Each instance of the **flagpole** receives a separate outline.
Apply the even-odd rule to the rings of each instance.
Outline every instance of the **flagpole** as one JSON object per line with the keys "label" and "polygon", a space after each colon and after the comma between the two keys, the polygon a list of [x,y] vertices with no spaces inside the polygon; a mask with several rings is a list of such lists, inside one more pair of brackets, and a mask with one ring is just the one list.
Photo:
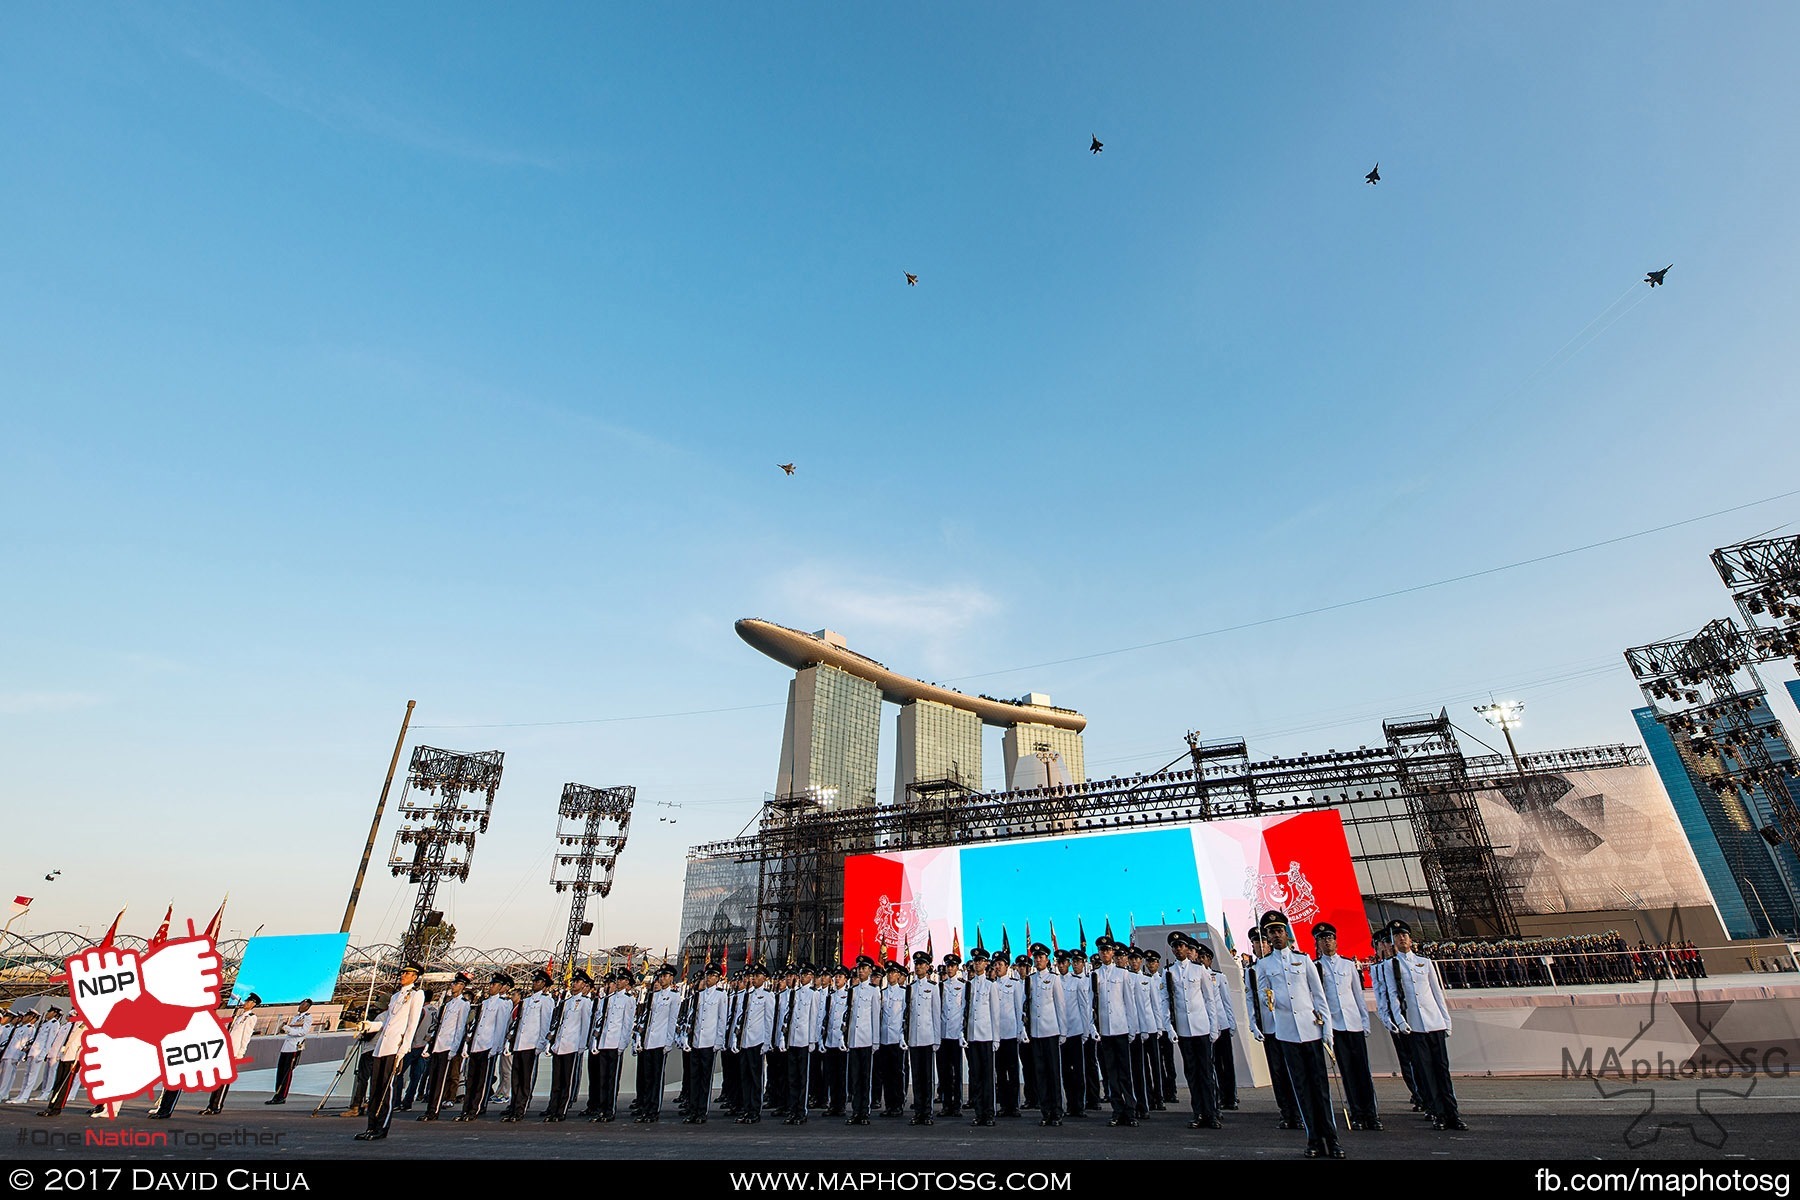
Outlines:
{"label": "flagpole", "polygon": [[376,839],[380,822],[403,747],[416,701],[408,699],[404,717],[370,828],[368,837],[342,922],[340,933],[349,933]]}

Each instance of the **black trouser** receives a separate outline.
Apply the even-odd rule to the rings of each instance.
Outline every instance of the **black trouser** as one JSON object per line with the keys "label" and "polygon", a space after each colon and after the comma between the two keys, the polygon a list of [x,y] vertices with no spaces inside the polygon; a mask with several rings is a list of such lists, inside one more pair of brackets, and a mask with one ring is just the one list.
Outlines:
{"label": "black trouser", "polygon": [[551,1092],[545,1113],[546,1117],[558,1119],[566,1117],[574,1086],[577,1055],[573,1052],[552,1055]]}
{"label": "black trouser", "polygon": [[365,1050],[360,1055],[354,1071],[354,1084],[349,1106],[353,1108],[363,1108],[368,1101],[368,1090],[373,1056],[372,1051]]}
{"label": "black trouser", "polygon": [[1084,1080],[1087,1102],[1089,1110],[1095,1110],[1103,1107],[1105,1094],[1102,1087],[1100,1071],[1099,1038],[1095,1036],[1086,1039],[1083,1044]]}
{"label": "black trouser", "polygon": [[433,1117],[438,1116],[447,1098],[451,1061],[453,1056],[448,1052],[433,1052],[429,1059],[429,1076],[426,1092],[426,1115]]}
{"label": "black trouser", "polygon": [[969,1102],[978,1121],[990,1121],[994,1119],[996,1106],[995,1077],[995,1047],[991,1041],[969,1042],[966,1050],[968,1069],[968,1086]]}
{"label": "black trouser", "polygon": [[1184,1075],[1190,1094],[1192,1116],[1195,1120],[1208,1121],[1219,1119],[1219,1094],[1211,1039],[1207,1035],[1180,1037],[1180,1045]]}
{"label": "black trouser", "polygon": [[1296,1096],[1310,1147],[1326,1148],[1337,1144],[1338,1134],[1333,1116],[1323,1039],[1306,1042],[1289,1042],[1271,1038],[1284,1062]]}
{"label": "black trouser", "polygon": [[514,1118],[523,1118],[528,1110],[534,1086],[537,1052],[535,1048],[520,1049],[516,1047],[512,1052],[511,1094],[507,1115]]}
{"label": "black trouser", "polygon": [[935,1060],[939,1047],[935,1045],[908,1047],[908,1055],[912,1077],[914,1119],[926,1120],[933,1118],[933,1105],[935,1098]]}
{"label": "black trouser", "polygon": [[709,1047],[701,1047],[689,1051],[684,1075],[683,1088],[687,1102],[688,1116],[700,1120],[706,1119],[710,1100],[715,1050]]}
{"label": "black trouser", "polygon": [[946,1038],[938,1047],[937,1060],[938,1092],[945,1116],[959,1115],[963,1110],[963,1068],[961,1048],[957,1039]]}
{"label": "black trouser", "polygon": [[1087,1107],[1086,1072],[1086,1051],[1087,1039],[1078,1037],[1072,1039],[1073,1045],[1065,1043],[1062,1049],[1062,1084],[1065,1098],[1064,1115],[1084,1117]]}
{"label": "black trouser", "polygon": [[1002,1038],[995,1055],[996,1096],[999,1115],[1015,1115],[1019,1112],[1020,1094],[1020,1045],[1017,1038]]}
{"label": "black trouser", "polygon": [[791,1047],[784,1053],[787,1076],[785,1098],[787,1103],[786,1114],[791,1119],[804,1121],[808,1115],[807,1099],[810,1085],[811,1051],[809,1047]]}
{"label": "black trouser", "polygon": [[882,1112],[894,1114],[903,1110],[905,1103],[905,1048],[898,1044],[888,1044],[877,1047],[875,1057],[875,1070],[879,1081],[883,1104]]}
{"label": "black trouser", "polygon": [[1390,1031],[1389,1035],[1400,1067],[1401,1074],[1409,1092],[1409,1102],[1413,1105],[1423,1108],[1427,1107],[1424,1095],[1420,1088],[1414,1058],[1410,1034],[1396,1033]]}
{"label": "black trouser", "polygon": [[587,1057],[587,1112],[595,1117],[610,1117],[619,1102],[619,1051],[595,1051]]}
{"label": "black trouser", "polygon": [[399,1094],[400,1108],[411,1109],[423,1084],[426,1070],[426,1050],[422,1047],[410,1050],[402,1061],[395,1087]]}
{"label": "black trouser", "polygon": [[400,1061],[399,1055],[372,1056],[369,1079],[368,1114],[368,1129],[385,1134],[388,1130],[392,1115],[398,1083],[397,1077]]}
{"label": "black trouser", "polygon": [[1115,1120],[1135,1119],[1135,1102],[1131,1094],[1130,1035],[1108,1035],[1100,1038],[1099,1054],[1104,1068],[1107,1096],[1113,1108]]}
{"label": "black trouser", "polygon": [[1377,1117],[1377,1104],[1367,1049],[1366,1034],[1361,1031],[1334,1031],[1333,1044],[1339,1073],[1343,1081],[1350,1120],[1362,1124],[1375,1121]]}
{"label": "black trouser", "polygon": [[637,1092],[637,1111],[640,1118],[659,1118],[663,1099],[664,1075],[666,1064],[666,1048],[642,1049],[639,1053],[636,1084]]}
{"label": "black trouser", "polygon": [[487,1098],[490,1074],[491,1050],[470,1053],[464,1069],[465,1095],[463,1115],[471,1119],[480,1115]]}
{"label": "black trouser", "polygon": [[763,1101],[764,1105],[777,1112],[785,1112],[787,1108],[787,1085],[786,1052],[774,1049],[766,1050],[766,1080]]}
{"label": "black trouser", "polygon": [[869,1115],[872,1102],[875,1048],[871,1047],[849,1048],[846,1052],[848,1102],[852,1119],[866,1119]]}
{"label": "black trouser", "polygon": [[1023,1108],[1030,1109],[1038,1107],[1040,1099],[1035,1054],[1027,1048],[1032,1044],[1020,1039],[1016,1049],[1019,1065],[1019,1074],[1022,1080],[1023,1098]]}
{"label": "black trouser", "polygon": [[1046,1120],[1060,1120],[1063,1113],[1061,1096],[1062,1074],[1061,1043],[1058,1035],[1045,1035],[1030,1042],[1035,1077],[1041,1084],[1038,1094],[1041,1117]]}
{"label": "black trouser", "polygon": [[300,1056],[300,1050],[290,1052],[281,1052],[278,1056],[275,1086],[273,1099],[286,1100],[296,1063]]}
{"label": "black trouser", "polygon": [[1164,1035],[1159,1038],[1163,1085],[1162,1099],[1166,1102],[1174,1102],[1178,1099],[1174,1055],[1174,1039],[1168,1035]]}
{"label": "black trouser", "polygon": [[179,1089],[170,1088],[165,1086],[162,1092],[158,1105],[154,1111],[154,1115],[160,1118],[165,1118],[172,1114],[178,1102],[181,1093]]}
{"label": "black trouser", "polygon": [[825,1076],[824,1055],[821,1047],[814,1047],[809,1055],[808,1092],[808,1103],[811,1108],[826,1108],[827,1085]]}
{"label": "black trouser", "polygon": [[739,1051],[739,1072],[741,1119],[755,1122],[761,1120],[764,1056],[763,1047],[746,1047]]}
{"label": "black trouser", "polygon": [[1446,1030],[1407,1034],[1412,1043],[1416,1078],[1428,1110],[1442,1122],[1448,1123],[1459,1118],[1459,1111],[1450,1074]]}
{"label": "black trouser", "polygon": [[1165,1079],[1163,1071],[1162,1050],[1162,1038],[1160,1033],[1151,1033],[1146,1039],[1144,1045],[1147,1099],[1152,1109],[1164,1108]]}
{"label": "black trouser", "polygon": [[1222,1030],[1218,1039],[1212,1043],[1212,1059],[1217,1082],[1219,1104],[1221,1108],[1236,1108],[1238,1102],[1234,1047],[1234,1035],[1231,1029]]}
{"label": "black trouser", "polygon": [[221,1112],[224,1101],[230,1091],[230,1084],[225,1084],[214,1090],[209,1096],[207,1107],[204,1111],[215,1113]]}
{"label": "black trouser", "polygon": [[825,1049],[818,1054],[824,1087],[823,1095],[828,1115],[843,1116],[847,1110],[847,1052],[842,1049]]}
{"label": "black trouser", "polygon": [[739,1053],[734,1050],[723,1050],[719,1052],[722,1081],[721,1086],[720,1103],[726,1111],[736,1113],[739,1109],[740,1104],[739,1069]]}
{"label": "black trouser", "polygon": [[77,1063],[75,1060],[59,1059],[53,1083],[45,1111],[51,1115],[60,1115],[73,1088]]}
{"label": "black trouser", "polygon": [[1277,1040],[1272,1036],[1264,1036],[1262,1048],[1271,1076],[1271,1081],[1279,1111],[1283,1120],[1295,1124],[1301,1123],[1302,1119],[1295,1093],[1294,1084],[1290,1077],[1286,1061],[1278,1048]]}
{"label": "black trouser", "polygon": [[1127,1089],[1130,1095],[1133,1115],[1141,1119],[1149,1115],[1149,1096],[1146,1066],[1145,1041],[1142,1037],[1132,1037],[1129,1046],[1128,1064],[1129,1070]]}

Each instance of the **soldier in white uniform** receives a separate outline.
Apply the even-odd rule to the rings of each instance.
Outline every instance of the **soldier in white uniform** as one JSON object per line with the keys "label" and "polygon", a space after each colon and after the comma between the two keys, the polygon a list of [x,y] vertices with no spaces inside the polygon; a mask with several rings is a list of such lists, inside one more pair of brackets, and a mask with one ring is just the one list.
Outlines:
{"label": "soldier in white uniform", "polygon": [[1415,953],[1409,927],[1401,920],[1389,923],[1397,954],[1385,968],[1391,973],[1393,1008],[1400,1017],[1401,1034],[1410,1040],[1416,1081],[1437,1130],[1467,1130],[1461,1117],[1450,1074],[1447,1040],[1452,1028],[1449,1008],[1437,967],[1431,960]]}
{"label": "soldier in white uniform", "polygon": [[995,1125],[996,1107],[995,1057],[1000,1043],[1000,993],[995,983],[988,975],[990,959],[986,949],[977,947],[970,955],[969,975],[963,997],[963,1041],[968,1064],[968,1084],[969,1102],[974,1111],[971,1127],[991,1127]]}
{"label": "soldier in white uniform", "polygon": [[964,1079],[963,1067],[965,1034],[964,1000],[967,992],[967,981],[962,975],[962,957],[951,951],[941,958],[939,985],[942,1001],[942,1018],[941,1037],[936,1063],[937,1091],[940,1107],[938,1116],[959,1117],[963,1113]]}
{"label": "soldier in white uniform", "polygon": [[402,968],[398,988],[391,996],[383,1018],[382,1028],[373,1048],[369,1094],[368,1127],[355,1136],[358,1141],[381,1140],[387,1138],[392,1116],[398,1064],[411,1045],[424,1008],[424,994],[416,984],[423,968],[413,962]]}
{"label": "soldier in white uniform", "polygon": [[534,991],[521,1000],[509,1044],[511,1053],[511,1093],[509,1106],[502,1122],[518,1123],[526,1116],[534,1089],[538,1057],[547,1050],[551,1024],[557,1004],[550,990],[554,980],[548,971],[540,969],[533,974]]}
{"label": "soldier in white uniform", "polygon": [[1385,924],[1373,934],[1377,957],[1369,972],[1376,1000],[1376,1012],[1379,1021],[1388,1032],[1409,1095],[1412,1112],[1424,1113],[1427,1109],[1417,1083],[1410,1038],[1400,1032],[1402,1017],[1392,1004],[1393,976],[1391,961],[1395,954],[1391,929]]}
{"label": "soldier in white uniform", "polygon": [[465,1122],[477,1120],[482,1114],[487,1102],[492,1059],[505,1044],[512,1022],[513,1004],[507,993],[515,981],[505,972],[497,972],[490,978],[489,993],[479,1004],[473,1029],[466,1042],[467,1056],[464,1072],[465,1100],[463,1111],[455,1120]]}
{"label": "soldier in white uniform", "polygon": [[1213,1007],[1213,1021],[1218,1033],[1212,1044],[1213,1066],[1217,1084],[1220,1111],[1233,1111],[1239,1108],[1235,1064],[1235,1045],[1238,1027],[1235,1006],[1228,992],[1224,974],[1216,968],[1213,950],[1208,944],[1201,942],[1196,945],[1197,964],[1211,975],[1214,984]]}
{"label": "soldier in white uniform", "polygon": [[872,1105],[875,1071],[875,1057],[880,1040],[883,1005],[882,988],[874,977],[875,961],[867,955],[858,955],[846,1013],[845,1037],[849,1115],[846,1120],[846,1125],[868,1125]]}
{"label": "soldier in white uniform", "polygon": [[614,1121],[624,1052],[629,1046],[636,1022],[637,1000],[629,973],[617,968],[607,976],[607,991],[596,1007],[591,1028],[588,1072],[590,1081],[588,1107],[585,1113],[592,1123],[608,1123]]}
{"label": "soldier in white uniform", "polygon": [[1218,1103],[1218,1089],[1211,1044],[1218,1035],[1214,1022],[1216,986],[1211,973],[1198,962],[1198,941],[1181,930],[1174,930],[1166,938],[1175,959],[1163,974],[1168,991],[1173,1029],[1180,1049],[1183,1071],[1189,1090],[1192,1116],[1189,1129],[1218,1129],[1222,1127]]}
{"label": "soldier in white uniform", "polygon": [[730,993],[722,982],[718,968],[708,963],[700,975],[698,989],[691,1002],[691,1012],[687,1038],[688,1058],[683,1083],[687,1101],[687,1111],[682,1121],[689,1124],[706,1124],[711,1091],[715,1056],[725,1041]]}
{"label": "soldier in white uniform", "polygon": [[666,1055],[674,1040],[680,997],[675,987],[675,968],[665,962],[658,969],[646,997],[637,1044],[639,1059],[637,1076],[636,1123],[655,1123],[659,1121],[665,1083]]}
{"label": "soldier in white uniform", "polygon": [[1268,1034],[1267,1015],[1260,997],[1258,978],[1262,958],[1270,952],[1270,945],[1260,927],[1251,931],[1250,942],[1257,961],[1247,966],[1244,972],[1244,987],[1252,1037],[1260,1046],[1270,1073],[1271,1084],[1281,1117],[1279,1128],[1286,1130],[1300,1130],[1303,1124],[1293,1083],[1289,1077],[1286,1061],[1276,1044]]}
{"label": "soldier in white uniform", "polygon": [[1077,947],[1065,951],[1070,971],[1061,977],[1065,1015],[1071,1028],[1062,1050],[1063,1085],[1066,1119],[1086,1119],[1090,1105],[1098,1107],[1100,1102],[1097,1095],[1090,1097],[1088,1090],[1088,1059],[1097,1046],[1094,1024],[1093,981],[1085,951]]}
{"label": "soldier in white uniform", "polygon": [[997,1116],[1004,1118],[1019,1118],[1021,1098],[1021,1036],[1023,1031],[1024,989],[1022,979],[1004,952],[991,959],[990,969],[996,990],[999,1013],[999,1042],[995,1057],[995,1077]]}
{"label": "soldier in white uniform", "polygon": [[54,1117],[60,1115],[76,1080],[84,1033],[88,1027],[83,1019],[77,1014],[73,1019],[58,1051],[54,1080],[49,1091],[47,1107],[36,1114],[41,1117]]}
{"label": "soldier in white uniform", "polygon": [[1316,952],[1315,963],[1325,990],[1332,1030],[1332,1042],[1339,1074],[1345,1089],[1350,1129],[1381,1131],[1366,1041],[1368,1017],[1359,963],[1337,954],[1338,936],[1334,926],[1327,922],[1316,922],[1311,930]]}
{"label": "soldier in white uniform", "polygon": [[418,1120],[423,1121],[437,1121],[446,1097],[451,1063],[463,1050],[470,1029],[471,1003],[465,993],[471,979],[466,973],[458,972],[453,978],[443,1000],[439,1003],[433,1035],[427,1045],[427,1062],[426,1111]]}
{"label": "soldier in white uniform", "polygon": [[[1153,1107],[1160,1110],[1177,1101],[1178,1097],[1175,1077],[1173,1015],[1168,988],[1169,983],[1159,952],[1152,947],[1146,950],[1146,970],[1151,975],[1156,993],[1161,1031],[1152,1041],[1154,1052],[1150,1057],[1154,1066],[1152,1077],[1157,1086],[1152,1087]],[[1170,962],[1175,960],[1171,953]]]}
{"label": "soldier in white uniform", "polygon": [[39,1016],[35,1011],[28,1011],[15,1018],[10,1039],[0,1060],[0,1099],[10,1099],[15,1078],[22,1072],[29,1073],[29,1052],[36,1035]]}
{"label": "soldier in white uniform", "polygon": [[849,1108],[847,1097],[848,1084],[846,1035],[851,997],[849,984],[850,970],[839,962],[831,970],[823,1018],[821,1047],[818,1055],[822,1059],[823,1095],[826,1117],[845,1118]]}
{"label": "soldier in white uniform", "polygon": [[70,1025],[61,1019],[61,1007],[52,1006],[47,1011],[44,1019],[39,1022],[26,1054],[26,1077],[24,1085],[11,1102],[17,1104],[30,1102],[38,1093],[47,1097],[53,1075],[54,1065],[64,1045]]}
{"label": "soldier in white uniform", "polygon": [[904,966],[890,958],[884,965],[886,982],[881,991],[881,1015],[878,1045],[875,1056],[875,1072],[880,1088],[883,1104],[881,1115],[885,1117],[899,1116],[904,1112],[906,1052],[905,1042],[906,976]]}
{"label": "soldier in white uniform", "polygon": [[1310,959],[1291,948],[1291,929],[1284,914],[1273,910],[1263,915],[1261,927],[1272,949],[1257,965],[1258,995],[1265,1037],[1276,1044],[1292,1084],[1307,1136],[1306,1157],[1344,1158],[1333,1114],[1324,1039],[1332,1034],[1324,987]]}
{"label": "soldier in white uniform", "polygon": [[909,1123],[913,1126],[934,1124],[935,1074],[936,1057],[943,1038],[943,996],[938,983],[931,978],[932,962],[930,953],[922,950],[913,954],[914,976],[905,986],[905,1007],[903,1017],[904,1040],[908,1055],[914,1095],[913,1114]]}
{"label": "soldier in white uniform", "polygon": [[313,1002],[308,997],[300,1002],[294,1015],[280,1025],[279,1031],[284,1038],[278,1054],[274,1092],[271,1098],[263,1103],[270,1105],[285,1104],[294,1070],[312,1027],[313,1019],[310,1012]]}
{"label": "soldier in white uniform", "polygon": [[1126,949],[1126,969],[1132,985],[1138,1029],[1131,1043],[1131,1090],[1135,1116],[1140,1120],[1148,1119],[1153,1103],[1160,1107],[1160,1094],[1153,1099],[1150,1089],[1150,1073],[1149,1058],[1154,1051],[1152,1040],[1161,1029],[1161,1020],[1166,1017],[1155,997],[1153,979],[1144,971],[1144,950],[1136,945],[1128,945]]}
{"label": "soldier in white uniform", "polygon": [[1113,1127],[1136,1127],[1138,1123],[1131,1082],[1130,1046],[1138,1031],[1136,986],[1127,971],[1115,962],[1117,945],[1112,938],[1103,936],[1095,941],[1098,965],[1094,967],[1095,1026],[1099,1039],[1105,1085],[1114,1114],[1107,1124]]}
{"label": "soldier in white uniform", "polygon": [[1073,1023],[1065,1014],[1062,978],[1050,967],[1051,952],[1048,946],[1038,942],[1030,947],[1033,969],[1023,982],[1026,1001],[1022,1039],[1029,1047],[1034,1060],[1042,1127],[1059,1127],[1062,1122],[1062,1049],[1070,1034]]}
{"label": "soldier in white uniform", "polygon": [[785,1055],[787,1078],[785,1096],[787,1106],[784,1124],[801,1125],[807,1123],[813,1056],[823,1035],[823,1022],[826,1008],[825,991],[815,983],[816,973],[812,963],[799,963],[797,982],[789,989],[785,1017],[781,1025],[779,1039]]}
{"label": "soldier in white uniform", "polygon": [[737,1027],[733,1035],[734,1046],[739,1056],[740,1113],[737,1124],[761,1123],[764,1053],[772,1039],[775,1017],[775,996],[767,986],[768,967],[760,962],[751,967],[750,986],[740,1004]]}
{"label": "soldier in white uniform", "polygon": [[548,1048],[551,1058],[551,1091],[547,1107],[542,1119],[548,1124],[566,1121],[568,1109],[579,1088],[578,1073],[580,1057],[585,1052],[592,1026],[592,977],[584,970],[576,969],[570,977],[569,993],[559,1003],[552,1023],[553,1029]]}
{"label": "soldier in white uniform", "polygon": [[[255,993],[250,993],[240,1004],[227,1029],[228,1042],[233,1061],[240,1064],[246,1060],[250,1041],[254,1035],[258,1019],[257,1014],[262,999]],[[219,1115],[230,1088],[230,1084],[222,1084],[210,1094],[208,1104],[198,1115]]]}

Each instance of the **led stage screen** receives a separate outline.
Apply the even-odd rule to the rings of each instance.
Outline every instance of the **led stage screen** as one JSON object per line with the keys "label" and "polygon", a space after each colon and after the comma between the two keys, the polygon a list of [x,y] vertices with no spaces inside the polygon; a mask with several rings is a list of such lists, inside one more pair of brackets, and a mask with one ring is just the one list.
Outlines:
{"label": "led stage screen", "polygon": [[1049,943],[1052,923],[1060,946],[1074,946],[1083,928],[1090,944],[1110,920],[1115,936],[1124,939],[1135,925],[1211,922],[1241,936],[1264,911],[1277,908],[1288,914],[1304,950],[1311,951],[1310,926],[1327,920],[1339,930],[1341,954],[1371,956],[1370,931],[1340,816],[1330,808],[1306,812],[1129,831],[1104,832],[846,857],[843,956],[848,963],[860,952],[878,954],[878,947],[911,951],[931,946],[940,958],[959,935],[965,956],[979,936],[991,952],[1008,936],[1015,954],[1023,951],[1028,920],[1033,940]]}
{"label": "led stage screen", "polygon": [[255,992],[266,1005],[292,1004],[308,998],[320,1003],[329,1002],[335,990],[349,935],[335,932],[322,934],[254,937],[247,942],[232,991],[241,998]]}

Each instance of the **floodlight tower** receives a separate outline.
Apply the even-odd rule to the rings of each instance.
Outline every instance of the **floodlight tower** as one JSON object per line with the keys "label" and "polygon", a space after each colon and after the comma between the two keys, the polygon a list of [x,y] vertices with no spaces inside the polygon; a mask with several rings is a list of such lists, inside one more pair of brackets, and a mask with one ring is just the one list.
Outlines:
{"label": "floodlight tower", "polygon": [[[581,937],[592,929],[584,917],[589,894],[610,895],[616,861],[626,842],[635,795],[635,786],[596,788],[570,782],[564,787],[559,806],[557,836],[559,851],[553,860],[551,882],[558,894],[573,890],[568,929],[563,951],[563,967],[566,972],[576,955]],[[604,872],[599,881],[593,878],[596,865]],[[603,833],[602,824],[615,826]]]}
{"label": "floodlight tower", "polygon": [[[419,887],[410,922],[401,946],[404,957],[420,957],[423,930],[442,921],[433,921],[433,905],[439,880],[446,877],[467,881],[476,834],[486,832],[503,768],[503,751],[461,753],[424,746],[415,747],[399,809],[403,821],[390,854],[389,868],[395,877],[404,875]],[[415,792],[435,797],[430,802],[415,796]]]}
{"label": "floodlight tower", "polygon": [[1800,535],[1752,540],[1715,550],[1710,556],[1722,580],[1730,590],[1760,652],[1770,659],[1789,658],[1800,671]]}
{"label": "floodlight tower", "polygon": [[1522,723],[1523,701],[1495,701],[1485,705],[1478,705],[1473,709],[1490,724],[1503,732],[1516,769],[1521,778],[1525,774],[1511,731]]}

